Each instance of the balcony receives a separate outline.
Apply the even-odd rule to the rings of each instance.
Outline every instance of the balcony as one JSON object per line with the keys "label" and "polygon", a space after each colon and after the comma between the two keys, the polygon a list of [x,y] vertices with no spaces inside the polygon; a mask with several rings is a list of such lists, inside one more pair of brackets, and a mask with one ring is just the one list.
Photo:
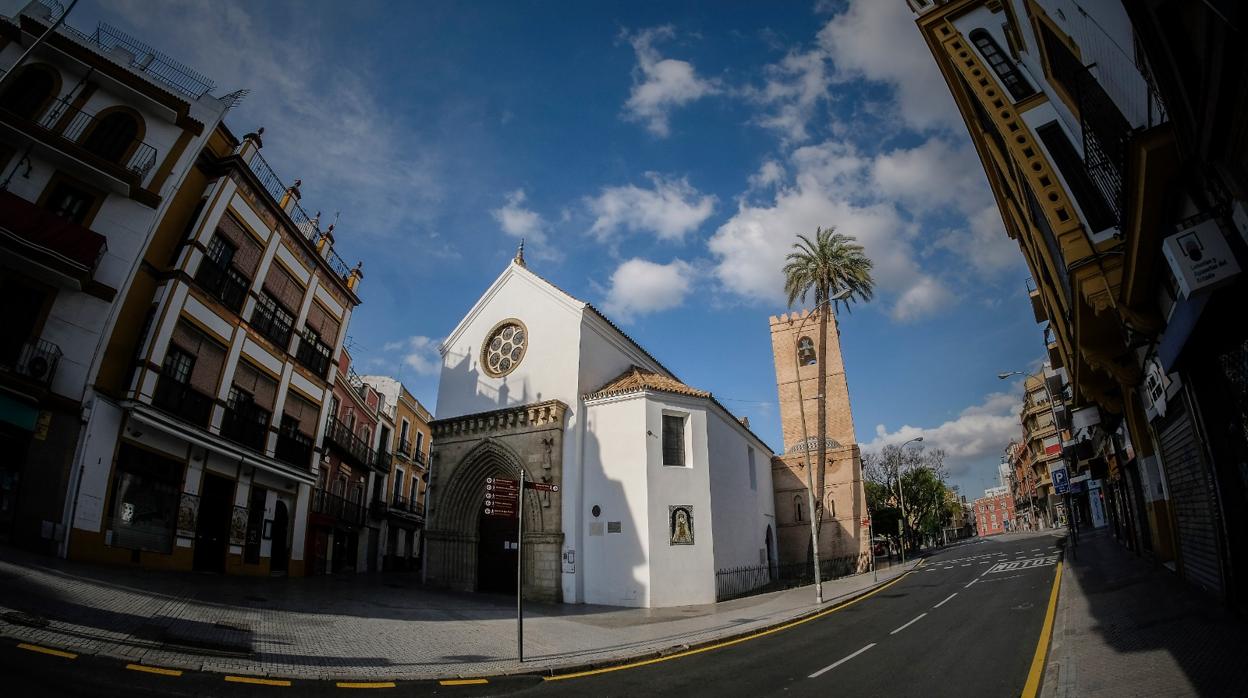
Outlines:
{"label": "balcony", "polygon": [[337,450],[344,459],[359,467],[373,467],[374,453],[365,441],[352,432],[346,425],[336,418],[331,418],[328,423],[324,438],[326,443]]}
{"label": "balcony", "polygon": [[400,438],[396,452],[397,455],[404,460],[410,460],[412,456],[412,443],[406,439]]}
{"label": "balcony", "polygon": [[251,317],[250,325],[273,343],[284,351],[288,347],[293,325],[293,322],[289,314],[266,295],[262,295],[256,304]]}
{"label": "balcony", "polygon": [[365,508],[361,503],[352,501],[318,487],[313,493],[311,510],[313,514],[317,514],[333,519],[338,523],[350,526],[363,526],[365,517]]}
{"label": "balcony", "polygon": [[393,455],[382,446],[377,449],[374,457],[373,464],[374,468],[383,473],[389,473],[393,460]]}
{"label": "balcony", "polygon": [[389,513],[406,518],[413,518],[423,519],[424,515],[424,506],[413,501],[401,494],[396,493],[392,497],[387,508]]}
{"label": "balcony", "polygon": [[1028,278],[1025,282],[1034,317],[1037,324],[1045,322],[1049,319],[1047,312],[1044,306],[1043,299],[1040,291],[1032,279]]}
{"label": "balcony", "polygon": [[213,405],[213,400],[210,396],[200,392],[187,383],[183,383],[168,375],[160,375],[152,401],[152,405],[180,419],[200,428],[207,428]]}
{"label": "balcony", "polygon": [[61,348],[53,343],[36,339],[32,339],[10,345],[6,340],[0,352],[0,372],[13,374],[27,381],[31,381],[42,387],[50,387],[62,354]]}
{"label": "balcony", "polygon": [[98,262],[107,248],[106,237],[68,219],[59,216],[6,190],[0,190],[0,246],[10,253],[21,256],[53,272],[68,287],[81,291],[90,282]]}
{"label": "balcony", "polygon": [[294,466],[309,470],[313,451],[313,443],[312,438],[297,431],[291,430],[283,430],[278,434],[275,452],[275,457],[279,460]]}
{"label": "balcony", "polygon": [[201,261],[195,277],[198,284],[208,293],[236,314],[241,311],[250,285],[250,280],[228,264],[223,264],[206,256]]}
{"label": "balcony", "polygon": [[225,409],[220,432],[225,437],[259,452],[265,452],[270,412],[250,402],[239,402],[234,405]]}
{"label": "balcony", "polygon": [[305,331],[301,337],[295,358],[306,368],[321,378],[325,378],[329,369],[332,349],[311,331]]}

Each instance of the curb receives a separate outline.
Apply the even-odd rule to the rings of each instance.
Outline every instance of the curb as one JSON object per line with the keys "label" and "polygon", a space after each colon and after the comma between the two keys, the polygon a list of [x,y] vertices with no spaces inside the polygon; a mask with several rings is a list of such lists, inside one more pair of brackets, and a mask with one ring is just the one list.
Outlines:
{"label": "curb", "polygon": [[[817,616],[836,610],[878,590],[884,586],[898,582],[924,563],[920,560],[894,577],[880,581],[825,602],[823,606],[761,626],[692,643],[682,643],[623,657],[616,657],[554,667],[536,668],[517,667],[513,670],[486,675],[461,673],[419,677],[388,675],[372,675],[365,677],[345,673],[341,674],[295,675],[278,672],[267,672],[248,676],[294,681],[339,682],[359,681],[421,683],[462,680],[530,678],[544,680],[551,680],[587,672],[617,669],[640,662],[659,661],[689,652],[705,651],[718,645],[741,642],[750,637],[775,631],[785,626],[806,622]],[[225,676],[239,673],[212,666],[214,657],[198,661],[171,658],[161,662],[162,665],[184,670]],[[142,662],[141,658],[120,653],[69,648],[74,653],[123,663]],[[19,637],[6,632],[7,623],[0,623],[0,636],[18,643],[47,641],[44,636],[37,639]],[[57,631],[44,628],[44,633]]]}

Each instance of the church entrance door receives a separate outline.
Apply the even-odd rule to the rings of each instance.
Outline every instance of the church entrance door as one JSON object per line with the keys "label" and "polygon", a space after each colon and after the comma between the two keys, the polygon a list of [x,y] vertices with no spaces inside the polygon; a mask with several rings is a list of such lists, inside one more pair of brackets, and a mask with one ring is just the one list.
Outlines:
{"label": "church entrance door", "polygon": [[481,592],[514,594],[516,590],[516,568],[518,553],[517,537],[518,533],[518,519],[489,516],[482,513],[478,517],[477,574],[477,591]]}

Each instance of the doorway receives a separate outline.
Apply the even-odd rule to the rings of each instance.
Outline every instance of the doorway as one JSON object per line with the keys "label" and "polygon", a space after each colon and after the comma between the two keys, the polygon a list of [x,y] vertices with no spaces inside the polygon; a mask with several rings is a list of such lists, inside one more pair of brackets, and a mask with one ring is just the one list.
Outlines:
{"label": "doorway", "polygon": [[512,517],[505,518],[485,515],[483,512],[478,518],[477,573],[477,592],[514,594],[516,590],[516,569],[518,554],[517,540],[518,528],[518,521]]}
{"label": "doorway", "polygon": [[289,519],[286,504],[280,499],[276,502],[271,534],[271,551],[270,568],[271,572],[284,574],[288,572],[289,550],[287,543],[288,535],[288,523]]}
{"label": "doorway", "polygon": [[193,570],[203,572],[224,573],[235,484],[232,480],[205,473],[201,495],[199,514],[197,523],[193,562]]}

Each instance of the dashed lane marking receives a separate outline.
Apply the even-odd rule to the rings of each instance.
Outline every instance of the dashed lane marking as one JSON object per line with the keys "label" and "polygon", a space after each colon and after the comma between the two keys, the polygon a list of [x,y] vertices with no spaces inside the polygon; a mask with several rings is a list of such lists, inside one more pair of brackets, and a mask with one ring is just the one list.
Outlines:
{"label": "dashed lane marking", "polygon": [[487,679],[478,678],[476,679],[464,679],[440,680],[438,684],[445,686],[474,685],[485,684],[489,683]]}
{"label": "dashed lane marking", "polygon": [[890,632],[890,636],[891,635],[898,633],[927,615],[927,613],[925,612],[903,625]]}
{"label": "dashed lane marking", "polygon": [[856,657],[874,647],[877,643],[871,643],[857,651],[811,674],[808,678],[814,679],[844,663]]}
{"label": "dashed lane marking", "polygon": [[270,679],[258,677],[227,675],[223,678],[226,682],[259,685],[288,687],[292,685],[291,680],[277,679]]}
{"label": "dashed lane marking", "polygon": [[132,663],[125,666],[127,670],[159,675],[175,677],[179,677],[183,675],[183,670],[165,668]]}
{"label": "dashed lane marking", "polygon": [[336,685],[339,688],[354,689],[371,689],[392,688],[396,687],[394,682],[337,682]]}
{"label": "dashed lane marking", "polygon": [[58,657],[69,659],[76,659],[78,655],[74,653],[64,651],[26,643],[20,643],[16,646],[21,649]]}
{"label": "dashed lane marking", "polygon": [[954,592],[946,598],[940,602],[936,604],[933,608],[938,608],[945,604],[956,596],[957,596],[957,592]]}

